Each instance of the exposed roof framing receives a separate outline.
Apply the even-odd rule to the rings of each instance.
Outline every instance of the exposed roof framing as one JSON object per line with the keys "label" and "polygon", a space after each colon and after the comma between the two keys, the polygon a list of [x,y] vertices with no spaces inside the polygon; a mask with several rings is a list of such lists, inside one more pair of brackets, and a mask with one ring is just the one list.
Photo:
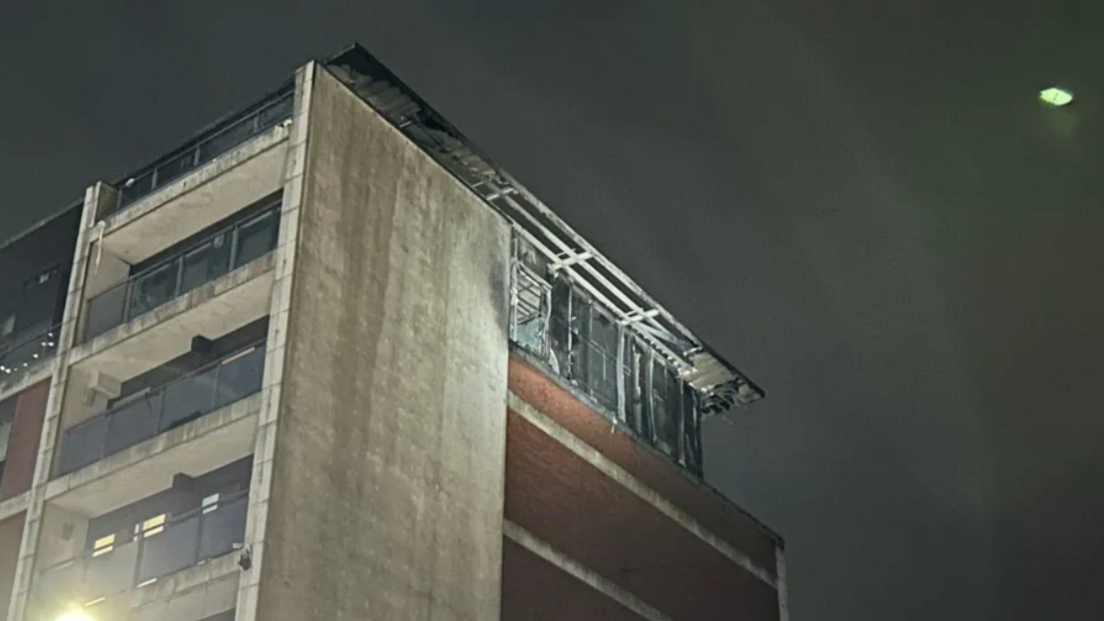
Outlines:
{"label": "exposed roof framing", "polygon": [[765,396],[763,391],[715,353],[646,293],[632,280],[511,176],[478,151],[469,140],[369,53],[358,45],[352,47],[323,63],[325,67],[410,139],[511,222],[516,232],[549,260],[552,269],[563,273],[609,310],[617,319],[660,352],[677,368],[684,379],[703,395],[703,411],[708,414],[720,413],[735,405],[746,405]]}

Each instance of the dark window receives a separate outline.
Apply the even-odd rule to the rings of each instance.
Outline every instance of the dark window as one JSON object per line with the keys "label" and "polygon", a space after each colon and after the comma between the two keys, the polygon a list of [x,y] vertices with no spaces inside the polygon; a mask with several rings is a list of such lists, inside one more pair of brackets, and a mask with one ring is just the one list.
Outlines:
{"label": "dark window", "polygon": [[128,317],[133,318],[160,306],[169,301],[175,296],[178,264],[173,262],[155,268],[149,272],[139,276],[134,280],[130,294]]}
{"label": "dark window", "polygon": [[184,254],[180,282],[180,295],[188,292],[227,273],[230,269],[231,251],[232,247],[230,233],[219,233],[196,248],[188,251]]}
{"label": "dark window", "polygon": [[617,324],[595,307],[591,307],[589,330],[587,342],[587,384],[593,397],[601,404],[613,412],[618,412],[617,377],[617,362],[619,330]]}
{"label": "dark window", "polygon": [[550,334],[552,353],[550,361],[553,367],[553,371],[567,378],[571,368],[570,355],[570,318],[572,302],[572,294],[570,283],[565,279],[558,279],[553,283],[552,294],[552,306],[550,324]]}
{"label": "dark window", "polygon": [[519,345],[543,358],[547,355],[549,320],[551,305],[551,289],[543,280],[521,265],[516,265],[514,274],[515,286],[512,314],[511,336]]}
{"label": "dark window", "polygon": [[684,384],[682,392],[683,438],[683,464],[691,471],[700,475],[702,471],[702,458],[699,408],[697,402],[697,393],[688,385]]}
{"label": "dark window", "polygon": [[651,389],[653,419],[655,426],[654,436],[657,448],[671,456],[678,457],[679,451],[679,441],[681,434],[681,404],[682,398],[678,380],[665,364],[658,360],[654,360],[653,367]]}
{"label": "dark window", "polygon": [[237,257],[235,261],[236,266],[241,266],[253,261],[268,253],[275,247],[278,225],[278,218],[276,212],[269,211],[252,220],[242,223],[237,232]]}

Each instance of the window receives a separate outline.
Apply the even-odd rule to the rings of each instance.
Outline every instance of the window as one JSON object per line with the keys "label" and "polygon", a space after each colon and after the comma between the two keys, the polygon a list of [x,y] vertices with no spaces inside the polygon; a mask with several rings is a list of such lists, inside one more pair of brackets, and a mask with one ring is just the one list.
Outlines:
{"label": "window", "polygon": [[619,328],[617,324],[594,306],[592,310],[588,338],[587,384],[592,395],[602,405],[614,412],[618,412],[617,364]]}
{"label": "window", "polygon": [[655,448],[695,474],[701,474],[701,446],[700,429],[702,405],[697,391],[683,381],[676,367],[650,340],[647,329],[635,330],[626,324],[635,318],[618,316],[616,309],[607,306],[573,281],[571,275],[553,269],[549,264],[534,260],[535,252],[522,240],[515,238],[515,252],[512,265],[513,285],[511,292],[510,339],[513,346],[536,355],[551,371],[590,399],[604,415],[617,420],[633,431],[638,439]]}
{"label": "window", "polygon": [[13,333],[15,325],[16,315],[13,313],[0,320],[0,338],[6,337]]}
{"label": "window", "polygon": [[177,264],[173,262],[156,268],[135,278],[131,286],[129,306],[127,317],[134,318],[163,304],[172,299],[176,293]]}
{"label": "window", "polygon": [[251,262],[263,256],[272,250],[275,246],[277,230],[277,215],[275,210],[271,210],[242,224],[236,231],[237,239],[237,255],[235,261],[235,266],[241,266]]}
{"label": "window", "polygon": [[163,513],[145,520],[135,525],[135,532],[136,536],[143,538],[151,537],[164,531],[168,515]]}
{"label": "window", "polygon": [[218,504],[220,497],[220,493],[215,493],[203,498],[201,504],[201,512],[205,514],[212,512],[218,509]]}
{"label": "window", "polygon": [[551,288],[541,279],[519,264],[515,264],[511,336],[519,345],[543,358],[547,352],[547,335],[551,302]]}
{"label": "window", "polygon": [[219,233],[199,247],[185,253],[182,267],[180,289],[180,294],[186,293],[224,274],[229,270],[230,252],[229,235],[225,233]]}
{"label": "window", "polygon": [[116,534],[110,534],[95,540],[93,547],[92,556],[96,557],[110,552],[115,548]]}
{"label": "window", "polygon": [[651,386],[652,408],[653,419],[655,427],[655,440],[657,448],[671,456],[678,457],[679,451],[681,408],[682,397],[679,388],[679,382],[672,372],[659,360],[655,360],[653,365]]}

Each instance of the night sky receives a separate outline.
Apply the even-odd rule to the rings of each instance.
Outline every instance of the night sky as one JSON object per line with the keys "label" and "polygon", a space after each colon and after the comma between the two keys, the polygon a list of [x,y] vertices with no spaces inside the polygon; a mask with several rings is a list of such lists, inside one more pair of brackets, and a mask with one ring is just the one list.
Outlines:
{"label": "night sky", "polygon": [[[1050,0],[1031,12],[996,2],[817,0],[698,2],[460,2],[456,0],[385,2],[84,2],[7,2],[0,23],[0,239],[68,204],[97,179],[114,180],[290,76],[297,66],[357,40],[769,393],[765,402],[706,424],[706,478],[787,538],[794,621],[1001,620],[1100,617],[1104,555],[1104,408],[1097,394],[1104,372],[1104,186],[1104,2]],[[1066,109],[1043,109],[1036,93],[1053,82],[1071,88],[1078,99]]]}

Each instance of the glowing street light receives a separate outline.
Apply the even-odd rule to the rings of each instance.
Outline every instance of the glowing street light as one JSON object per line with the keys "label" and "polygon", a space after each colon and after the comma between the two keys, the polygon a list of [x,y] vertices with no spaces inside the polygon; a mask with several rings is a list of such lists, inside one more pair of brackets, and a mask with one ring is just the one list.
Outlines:
{"label": "glowing street light", "polygon": [[1041,90],[1039,97],[1042,102],[1055,107],[1061,107],[1067,105],[1073,101],[1073,94],[1069,91],[1056,87],[1051,87]]}

